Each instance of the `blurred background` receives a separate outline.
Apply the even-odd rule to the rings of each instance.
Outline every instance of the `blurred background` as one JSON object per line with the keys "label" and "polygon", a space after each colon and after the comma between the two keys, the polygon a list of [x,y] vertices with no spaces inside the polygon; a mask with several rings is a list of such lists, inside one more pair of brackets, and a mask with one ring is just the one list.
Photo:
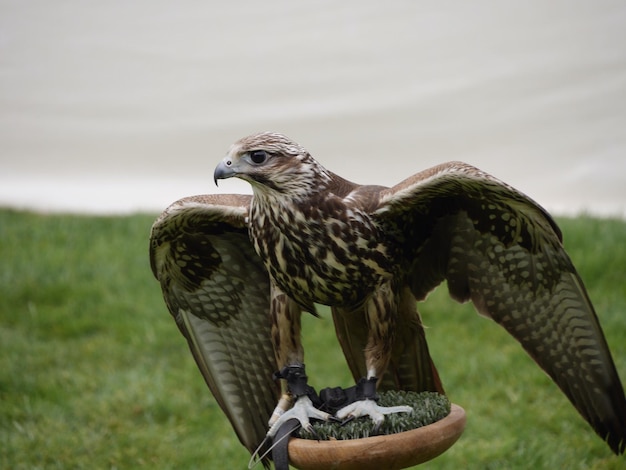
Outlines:
{"label": "blurred background", "polygon": [[499,2],[494,0],[422,2],[406,1],[185,1],[142,0],[105,2],[24,0],[0,2],[0,205],[48,211],[111,213],[160,210],[181,196],[218,191],[250,192],[246,184],[229,180],[216,189],[212,181],[212,170],[235,139],[260,130],[282,131],[303,145],[326,167],[355,182],[391,185],[422,169],[447,160],[463,160],[479,167],[520,189],[556,214],[626,215],[626,3],[616,0]]}
{"label": "blurred background", "polygon": [[[148,232],[156,214],[176,199],[197,193],[250,192],[249,185],[234,179],[213,185],[213,170],[235,139],[262,130],[281,131],[305,146],[325,167],[355,182],[391,185],[425,168],[449,160],[467,161],[517,187],[557,215],[593,214],[623,219],[559,218],[569,252],[594,301],[622,379],[626,372],[626,1],[528,0],[355,1],[147,0],[0,0],[0,468],[204,468],[213,461],[225,468],[245,468],[249,458],[204,383],[167,310],[147,262]],[[429,467],[439,469],[529,468],[622,469],[624,459],[615,457],[504,330],[450,301],[443,287],[421,305],[431,350],[452,400],[468,410],[468,425],[462,440]],[[313,385],[351,384],[326,310],[323,319],[303,318],[308,371]],[[3,207],[52,212],[107,214],[150,213],[127,217],[44,216],[7,210]]]}

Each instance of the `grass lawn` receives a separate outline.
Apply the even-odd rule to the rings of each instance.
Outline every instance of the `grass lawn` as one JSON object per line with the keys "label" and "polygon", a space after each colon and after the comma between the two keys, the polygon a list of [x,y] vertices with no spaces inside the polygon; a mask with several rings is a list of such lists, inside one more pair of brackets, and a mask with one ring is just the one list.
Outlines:
{"label": "grass lawn", "polygon": [[[149,270],[148,253],[149,230],[155,215],[112,217],[44,215],[0,209],[0,469],[135,469],[246,468],[249,457],[206,387],[161,298],[160,288]],[[450,399],[466,409],[468,420],[464,435],[450,451],[421,468],[511,468],[624,469],[625,457],[615,457],[552,383],[509,336],[495,324],[476,315],[470,305],[458,305],[449,299],[444,285],[420,306],[431,349]],[[626,221],[584,217],[560,220],[566,247],[586,284],[594,302],[622,380],[626,380]],[[332,319],[322,310],[322,320],[307,316],[304,320],[307,371],[315,388],[352,382],[333,334]]]}

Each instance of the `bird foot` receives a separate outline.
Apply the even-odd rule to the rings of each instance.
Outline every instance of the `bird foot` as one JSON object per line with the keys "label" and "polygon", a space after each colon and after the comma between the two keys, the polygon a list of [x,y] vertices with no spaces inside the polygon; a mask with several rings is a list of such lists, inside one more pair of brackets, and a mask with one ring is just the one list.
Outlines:
{"label": "bird foot", "polygon": [[280,427],[286,422],[291,419],[295,419],[299,421],[302,427],[302,428],[315,435],[314,431],[310,422],[310,418],[326,421],[335,419],[333,416],[314,407],[311,400],[308,396],[304,395],[297,398],[295,403],[292,408],[282,413],[278,418],[273,421],[267,434],[267,437],[274,437]]}
{"label": "bird foot", "polygon": [[[285,379],[287,383],[287,387],[288,393],[283,395],[275,409],[268,423],[270,427],[266,437],[274,437],[278,430],[283,424],[292,419],[297,420],[304,429],[313,433],[309,420],[311,418],[327,421],[335,418],[331,415],[316,408],[313,404],[311,398],[316,395],[314,389],[308,385],[304,364],[299,363],[296,363],[285,366],[274,374],[276,379]],[[295,396],[295,404],[292,404]]]}
{"label": "bird foot", "polygon": [[374,431],[377,432],[384,420],[384,416],[390,414],[404,412],[410,412],[414,410],[409,406],[401,406],[385,407],[379,406],[373,399],[364,399],[353,402],[338,411],[335,416],[345,423],[353,419],[363,416],[369,416],[375,424]]}
{"label": "bird foot", "polygon": [[376,392],[377,377],[361,378],[355,386],[356,400],[340,409],[334,415],[344,423],[363,416],[369,416],[374,423],[374,433],[377,433],[384,420],[384,416],[392,413],[409,412],[414,410],[409,406],[403,406],[385,407],[379,406],[376,402],[378,398]]}

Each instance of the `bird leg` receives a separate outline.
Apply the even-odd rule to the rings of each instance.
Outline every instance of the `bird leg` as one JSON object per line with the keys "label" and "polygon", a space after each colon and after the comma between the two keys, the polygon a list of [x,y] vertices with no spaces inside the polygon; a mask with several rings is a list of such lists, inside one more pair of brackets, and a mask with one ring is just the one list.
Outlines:
{"label": "bird leg", "polygon": [[313,406],[311,398],[316,396],[315,391],[308,384],[303,361],[304,352],[302,346],[300,336],[300,329],[301,307],[284,293],[276,284],[272,282],[271,291],[272,300],[271,304],[272,332],[272,339],[279,367],[286,364],[281,370],[275,373],[275,379],[284,379],[283,388],[285,392],[279,401],[268,423],[270,427],[266,437],[273,437],[281,426],[289,420],[293,418],[297,419],[304,429],[311,430],[310,419],[330,420],[332,416],[317,409]]}
{"label": "bird leg", "polygon": [[335,415],[339,419],[344,423],[356,418],[363,416],[369,416],[375,424],[373,433],[377,432],[384,420],[384,416],[389,414],[403,412],[410,412],[414,410],[409,406],[404,406],[382,407],[377,404],[378,396],[376,392],[377,377],[370,378],[364,378],[360,379],[356,386],[356,396],[357,400],[339,410]]}
{"label": "bird leg", "polygon": [[396,311],[401,300],[398,291],[392,280],[379,286],[375,295],[368,299],[364,306],[367,324],[369,328],[368,341],[365,351],[365,359],[367,370],[367,378],[362,378],[357,384],[356,389],[357,397],[356,401],[339,410],[335,416],[343,421],[369,415],[376,425],[373,431],[377,432],[384,419],[384,415],[401,412],[409,412],[413,409],[408,406],[382,407],[377,405],[378,398],[376,392],[377,378],[379,373],[383,373],[387,368],[391,357],[395,334],[395,317],[388,313]]}
{"label": "bird leg", "polygon": [[[293,418],[299,421],[304,429],[314,434],[310,421],[311,418],[327,421],[335,418],[331,415],[316,408],[313,404],[310,397],[315,395],[314,389],[308,385],[304,364],[293,364],[283,368],[283,369],[275,374],[275,378],[285,379],[287,382],[287,396],[283,395],[270,419],[270,428],[267,434],[268,437],[273,437],[281,426],[289,420]],[[287,408],[293,402],[292,408]]]}

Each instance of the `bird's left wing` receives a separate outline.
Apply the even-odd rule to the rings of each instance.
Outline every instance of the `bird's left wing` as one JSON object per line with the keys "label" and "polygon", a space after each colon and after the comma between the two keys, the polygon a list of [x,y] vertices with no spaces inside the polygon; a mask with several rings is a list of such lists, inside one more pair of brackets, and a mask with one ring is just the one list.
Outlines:
{"label": "bird's left wing", "polygon": [[214,396],[231,423],[243,445],[253,452],[262,441],[267,431],[268,420],[279,398],[279,387],[272,377],[277,368],[271,340],[269,309],[269,276],[249,240],[246,223],[251,196],[237,195],[206,195],[186,198],[176,202],[166,209],[153,225],[150,243],[150,259],[153,272],[160,283],[166,304],[185,338],[203,376]]}
{"label": "bird's left wing", "polygon": [[623,453],[626,448],[626,402],[623,389],[596,314],[581,280],[562,245],[560,231],[553,220],[540,206],[516,190],[474,167],[457,161],[435,167],[409,178],[394,187],[381,190],[379,205],[371,215],[383,230],[409,287],[417,299],[423,299],[429,291],[445,279],[451,296],[459,301],[471,300],[478,311],[503,326],[558,385],[581,414],[616,453]]}

